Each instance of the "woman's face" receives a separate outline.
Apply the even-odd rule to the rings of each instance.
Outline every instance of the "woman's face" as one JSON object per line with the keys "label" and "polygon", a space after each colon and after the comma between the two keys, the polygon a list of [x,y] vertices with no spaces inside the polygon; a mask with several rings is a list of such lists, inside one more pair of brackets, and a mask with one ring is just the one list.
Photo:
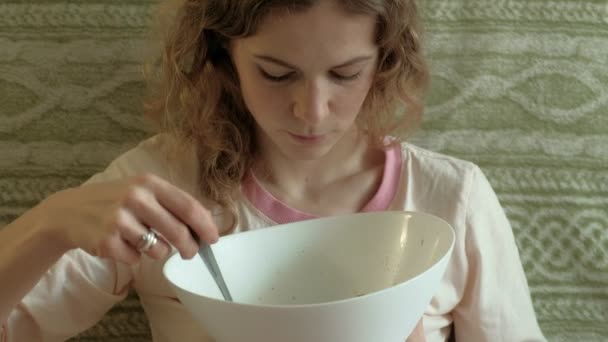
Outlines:
{"label": "woman's face", "polygon": [[256,121],[258,128],[257,136],[263,153],[276,150],[289,159],[300,160],[312,160],[322,157],[346,134],[356,129],[354,122],[360,111],[375,76],[378,51],[375,41],[376,18],[370,16],[350,14],[339,8],[335,1],[320,1],[317,5],[303,12],[290,13],[286,11],[271,12],[262,22],[256,34],[250,37],[234,40],[230,47],[232,58],[238,74],[244,101]]}

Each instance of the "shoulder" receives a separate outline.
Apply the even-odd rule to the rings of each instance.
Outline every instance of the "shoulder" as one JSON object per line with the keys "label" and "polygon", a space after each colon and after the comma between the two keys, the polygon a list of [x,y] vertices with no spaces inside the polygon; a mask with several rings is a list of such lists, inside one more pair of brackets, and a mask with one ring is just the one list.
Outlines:
{"label": "shoulder", "polygon": [[150,174],[155,175],[178,185],[187,186],[191,186],[196,177],[197,160],[194,151],[183,149],[178,149],[174,139],[168,135],[164,134],[160,134],[147,139],[141,142],[112,161],[105,170],[92,177],[89,182],[107,181],[126,178],[144,174]]}
{"label": "shoulder", "polygon": [[408,176],[425,179],[428,181],[437,181],[460,184],[466,183],[469,179],[474,178],[476,174],[481,172],[478,166],[472,162],[426,149],[407,142],[403,142],[400,147],[402,156],[402,162],[405,172],[408,172]]}
{"label": "shoulder", "polygon": [[397,196],[397,205],[402,205],[409,210],[422,211],[439,216],[457,226],[461,226],[470,208],[478,198],[485,197],[493,192],[480,168],[472,162],[425,149],[410,143],[401,143],[400,148],[402,160],[400,176],[401,180]]}
{"label": "shoulder", "polygon": [[446,216],[460,217],[473,226],[485,227],[488,224],[472,224],[490,220],[507,228],[508,226],[503,210],[496,193],[483,171],[475,163],[424,149],[414,145],[405,143],[401,145],[403,160],[403,168],[402,177],[407,179],[407,188],[411,189],[411,195],[421,207],[435,210],[443,215],[452,212]]}

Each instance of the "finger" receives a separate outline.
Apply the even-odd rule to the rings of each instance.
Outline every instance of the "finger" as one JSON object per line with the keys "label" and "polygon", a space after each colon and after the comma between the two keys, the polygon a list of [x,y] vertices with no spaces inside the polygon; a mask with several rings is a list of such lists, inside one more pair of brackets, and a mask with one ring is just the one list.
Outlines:
{"label": "finger", "polygon": [[152,185],[154,194],[160,204],[173,214],[175,218],[182,222],[188,227],[190,227],[195,234],[208,243],[215,243],[219,238],[219,233],[211,214],[204,206],[188,193],[159,178],[154,180]]}
{"label": "finger", "polygon": [[150,256],[152,258],[159,260],[161,260],[165,258],[170,254],[172,250],[171,246],[165,239],[162,235],[157,235],[158,242],[151,248],[148,250],[146,254]]}
{"label": "finger", "polygon": [[[141,254],[138,248],[144,235],[151,231],[148,227],[138,220],[136,216],[128,210],[123,209],[116,215],[120,216],[119,222],[120,222],[118,229],[121,238],[133,248],[137,253]],[[157,242],[144,252],[154,259],[160,259],[166,257],[172,249],[162,236],[156,234]]]}
{"label": "finger", "polygon": [[[183,258],[191,258],[197,253],[199,246],[198,242],[194,239],[188,227],[158,202],[153,192],[146,188],[142,187],[132,190],[128,195],[125,204],[126,210],[132,213],[129,224],[125,225],[125,233],[130,235],[127,239],[136,246],[141,237],[148,230],[144,227],[135,231],[128,232],[128,227],[139,226],[153,227],[166,241],[177,248]],[[136,224],[140,222],[143,224]]]}
{"label": "finger", "polygon": [[139,250],[139,248],[145,235],[149,233],[151,229],[150,229],[142,225],[140,226],[144,229],[137,229],[138,233],[124,234],[123,239],[128,244],[136,251],[141,254],[143,253],[149,256],[154,259],[162,259],[167,256],[171,252],[171,248],[169,244],[163,237],[152,230],[155,235],[156,241],[154,244],[144,251]]}

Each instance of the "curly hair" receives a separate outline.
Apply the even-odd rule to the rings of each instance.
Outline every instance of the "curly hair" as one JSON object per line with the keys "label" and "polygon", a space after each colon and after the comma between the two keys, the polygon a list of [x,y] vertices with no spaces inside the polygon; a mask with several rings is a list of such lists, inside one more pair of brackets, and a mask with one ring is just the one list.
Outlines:
{"label": "curly hair", "polygon": [[[154,91],[146,101],[146,114],[157,126],[161,133],[168,133],[177,138],[178,146],[194,148],[198,159],[199,185],[202,195],[229,210],[238,222],[234,199],[245,173],[252,165],[256,154],[255,123],[242,98],[238,78],[227,49],[229,41],[254,35],[260,23],[271,10],[284,8],[292,12],[305,11],[320,0],[174,0],[163,5],[159,13],[166,22],[161,41],[163,53],[154,66],[158,72],[153,84]],[[420,121],[423,109],[422,101],[428,80],[428,72],[421,44],[421,31],[416,0],[336,0],[346,12],[370,15],[377,17],[376,42],[379,49],[379,57],[375,78],[356,122],[366,134],[372,144],[380,146],[388,135],[403,139]]]}

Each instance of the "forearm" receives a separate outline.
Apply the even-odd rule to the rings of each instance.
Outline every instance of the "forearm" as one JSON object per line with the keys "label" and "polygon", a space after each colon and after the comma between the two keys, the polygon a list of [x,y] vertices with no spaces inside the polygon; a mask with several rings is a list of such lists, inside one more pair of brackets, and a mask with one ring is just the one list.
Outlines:
{"label": "forearm", "polygon": [[5,322],[15,305],[34,287],[41,277],[67,250],[54,242],[42,225],[43,219],[36,216],[35,211],[30,211],[12,223],[0,230],[0,280],[0,325]]}

